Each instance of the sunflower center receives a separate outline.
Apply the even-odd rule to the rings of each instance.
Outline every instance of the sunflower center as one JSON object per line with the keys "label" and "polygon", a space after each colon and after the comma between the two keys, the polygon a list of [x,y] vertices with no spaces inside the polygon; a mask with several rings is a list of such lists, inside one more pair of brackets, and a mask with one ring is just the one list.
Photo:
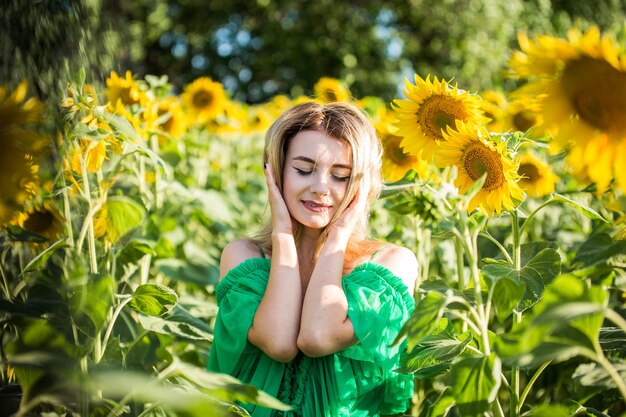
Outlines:
{"label": "sunflower center", "polygon": [[335,91],[331,89],[325,89],[322,94],[323,99],[328,102],[334,102],[338,101],[337,95]]}
{"label": "sunflower center", "polygon": [[563,91],[570,101],[580,119],[597,129],[607,133],[618,134],[626,132],[626,119],[623,114],[626,107],[626,74],[617,70],[606,61],[588,57],[584,57],[567,64],[563,71],[562,78]]}
{"label": "sunflower center", "polygon": [[45,234],[51,227],[55,220],[54,216],[48,211],[36,210],[28,216],[28,217],[24,224],[24,228],[29,231],[41,234]]}
{"label": "sunflower center", "polygon": [[514,114],[512,120],[515,127],[518,131],[525,132],[536,124],[536,120],[530,115],[526,112],[521,111]]}
{"label": "sunflower center", "polygon": [[[173,120],[173,114],[170,113],[168,118],[160,124],[161,128],[166,132],[171,132],[173,128],[174,123]],[[159,118],[163,117],[164,116],[169,113],[168,109],[163,108],[159,108],[157,112]]]}
{"label": "sunflower center", "polygon": [[536,182],[541,178],[541,174],[538,168],[535,164],[529,163],[521,163],[518,169],[518,172],[522,177],[520,181],[523,181],[528,183],[532,183]]}
{"label": "sunflower center", "polygon": [[455,126],[455,120],[467,121],[468,115],[463,103],[447,95],[431,95],[425,99],[420,106],[417,115],[419,124],[425,134],[435,140],[444,140],[442,133],[448,126]]}
{"label": "sunflower center", "polygon": [[467,175],[474,181],[480,179],[484,173],[488,173],[485,182],[482,188],[489,191],[498,188],[503,185],[505,180],[504,175],[502,162],[498,152],[490,149],[481,143],[473,143],[466,148],[462,156],[463,168]]}
{"label": "sunflower center", "polygon": [[387,135],[382,139],[384,151],[385,156],[395,164],[400,166],[407,165],[412,165],[416,161],[416,157],[415,157],[404,152],[400,145],[402,138],[394,135]]}
{"label": "sunflower center", "polygon": [[212,103],[214,98],[212,94],[206,91],[197,91],[193,96],[193,103],[196,108],[201,108],[208,107]]}

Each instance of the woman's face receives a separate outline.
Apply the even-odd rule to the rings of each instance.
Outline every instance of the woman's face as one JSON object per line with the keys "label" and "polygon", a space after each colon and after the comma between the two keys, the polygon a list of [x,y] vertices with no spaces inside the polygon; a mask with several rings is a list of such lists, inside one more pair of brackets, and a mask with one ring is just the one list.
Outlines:
{"label": "woman's face", "polygon": [[347,143],[339,141],[321,132],[312,130],[306,130],[300,132],[292,138],[288,148],[283,173],[283,198],[292,217],[304,226],[313,229],[320,229],[327,226],[343,200],[346,193],[352,169],[352,153],[350,147]]}

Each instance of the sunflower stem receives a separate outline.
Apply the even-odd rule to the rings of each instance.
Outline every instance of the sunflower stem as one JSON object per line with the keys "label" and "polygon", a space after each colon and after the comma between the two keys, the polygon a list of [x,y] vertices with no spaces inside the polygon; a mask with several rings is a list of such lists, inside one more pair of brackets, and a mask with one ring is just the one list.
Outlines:
{"label": "sunflower stem", "polygon": [[513,266],[515,264],[514,263],[511,257],[501,243],[499,242],[492,236],[486,231],[481,231],[478,235],[487,239],[496,245],[506,259],[509,264]]}
{"label": "sunflower stem", "polygon": [[602,366],[609,375],[615,384],[622,397],[625,402],[626,400],[626,382],[612,364],[606,357],[603,352],[601,347],[597,341],[594,344],[596,345],[595,350],[595,358],[596,362]]}
{"label": "sunflower stem", "polygon": [[[513,266],[518,272],[521,268],[521,230],[519,226],[519,221],[517,213],[515,210],[511,210],[510,213],[511,217],[513,244]],[[515,417],[519,415],[520,383],[520,372],[519,367],[513,366],[511,370],[511,385],[510,412],[510,417]],[[513,323],[515,325],[521,322],[521,313],[514,311],[513,314]]]}
{"label": "sunflower stem", "polygon": [[[87,229],[88,249],[91,273],[97,274],[98,272],[96,252],[95,241],[95,235],[93,223],[93,216],[88,216],[85,220],[87,223]],[[84,191],[88,206],[88,212],[91,213],[93,208],[88,174],[86,167],[85,158],[81,156],[82,174]]]}
{"label": "sunflower stem", "polygon": [[124,306],[129,303],[133,298],[129,295],[125,295],[123,300],[119,303],[114,312],[108,325],[102,340],[102,348],[95,362],[99,363],[104,355],[108,341],[112,332],[113,327],[116,321]]}
{"label": "sunflower stem", "polygon": [[69,197],[68,192],[68,188],[64,185],[62,188],[63,203],[64,217],[65,221],[64,223],[66,231],[67,236],[67,240],[71,249],[75,246],[73,231],[71,215],[71,210]]}
{"label": "sunflower stem", "polygon": [[[162,179],[161,175],[161,171],[158,165],[159,164],[155,164],[155,171],[154,169],[155,177],[155,187],[154,202],[155,208],[159,209],[162,205],[163,195],[163,191],[161,185]],[[150,144],[153,151],[158,154],[159,152],[159,146],[158,139],[157,135],[151,135],[150,140]]]}
{"label": "sunflower stem", "polygon": [[606,318],[613,322],[615,324],[625,333],[626,333],[626,320],[614,310],[609,308],[605,311],[605,314]]}
{"label": "sunflower stem", "polygon": [[517,414],[519,414],[528,395],[532,387],[538,378],[545,369],[549,366],[552,361],[548,361],[543,363],[533,375],[526,385],[519,399],[517,406]]}
{"label": "sunflower stem", "polygon": [[12,301],[11,293],[8,285],[7,278],[1,263],[0,264],[0,273],[2,276],[3,286],[3,290],[5,294],[6,300],[11,301]]}

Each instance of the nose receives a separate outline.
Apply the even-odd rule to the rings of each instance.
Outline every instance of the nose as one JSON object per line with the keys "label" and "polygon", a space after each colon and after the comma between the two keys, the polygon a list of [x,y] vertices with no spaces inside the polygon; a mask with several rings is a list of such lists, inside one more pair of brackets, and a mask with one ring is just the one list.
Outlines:
{"label": "nose", "polygon": [[328,180],[324,175],[317,175],[313,180],[310,185],[310,191],[315,194],[325,195],[330,193],[330,188]]}

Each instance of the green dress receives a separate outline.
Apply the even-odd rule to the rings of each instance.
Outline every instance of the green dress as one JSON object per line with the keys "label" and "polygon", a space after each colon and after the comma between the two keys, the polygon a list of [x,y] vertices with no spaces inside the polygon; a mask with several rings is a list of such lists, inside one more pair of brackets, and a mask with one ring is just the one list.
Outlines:
{"label": "green dress", "polygon": [[348,315],[353,325],[358,342],[342,351],[322,357],[312,358],[300,353],[289,363],[277,362],[248,341],[247,334],[266,287],[270,271],[270,258],[250,258],[232,269],[216,286],[216,294],[219,310],[214,329],[214,339],[208,359],[208,370],[232,375],[245,383],[251,384],[291,406],[294,410],[284,412],[250,404],[241,404],[255,417],[265,416],[312,417],[369,417],[406,412],[413,392],[413,376],[394,372],[404,344],[391,346],[399,331],[414,309],[414,302],[403,282],[383,266],[370,262],[359,265],[342,279],[342,285],[348,301]]}

